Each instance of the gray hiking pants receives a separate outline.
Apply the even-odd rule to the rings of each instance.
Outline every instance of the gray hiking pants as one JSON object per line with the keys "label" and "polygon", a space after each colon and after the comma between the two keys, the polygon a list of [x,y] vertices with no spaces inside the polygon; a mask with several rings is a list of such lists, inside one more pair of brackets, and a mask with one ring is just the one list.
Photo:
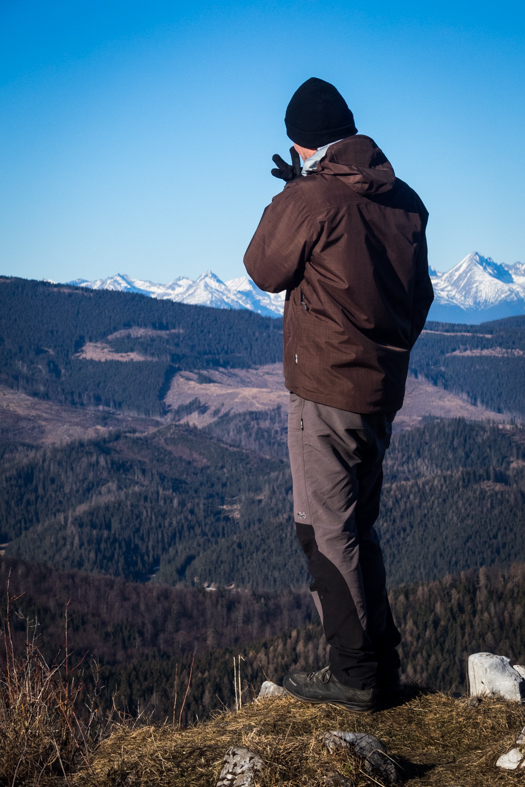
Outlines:
{"label": "gray hiking pants", "polygon": [[294,514],[298,539],[308,559],[308,567],[313,580],[310,588],[322,621],[326,638],[330,648],[330,666],[335,676],[343,683],[358,688],[374,685],[378,677],[398,668],[399,658],[396,650],[400,637],[392,618],[386,591],[386,578],[382,552],[374,525],[378,516],[382,481],[382,461],[390,441],[394,414],[360,415],[306,400],[292,393],[289,401],[288,440],[293,482]]}

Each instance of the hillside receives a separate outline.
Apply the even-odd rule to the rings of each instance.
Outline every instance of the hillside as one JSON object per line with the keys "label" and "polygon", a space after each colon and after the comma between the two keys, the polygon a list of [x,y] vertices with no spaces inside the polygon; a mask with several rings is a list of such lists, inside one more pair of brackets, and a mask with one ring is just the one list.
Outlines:
{"label": "hillside", "polygon": [[[6,278],[0,280],[1,372],[3,376],[0,469],[4,480],[0,490],[1,538],[9,554],[55,567],[172,583],[213,583],[268,589],[305,586],[306,578],[290,518],[291,484],[286,459],[286,395],[276,360],[281,354],[280,322],[249,313],[195,307],[117,292],[100,292]],[[520,429],[451,422],[431,423],[437,413],[487,419],[495,409],[520,413],[524,407],[525,318],[514,318],[478,327],[429,323],[414,349],[406,405],[398,417],[395,428],[420,427],[405,435],[396,434],[387,458],[382,513],[379,525],[392,585],[433,579],[447,573],[525,558],[523,519],[523,441]],[[195,420],[201,431],[165,423]],[[422,455],[418,465],[406,458]]]}
{"label": "hillside", "polygon": [[[7,453],[0,468],[4,479],[0,491],[1,541],[8,542],[7,553],[63,569],[77,569],[142,581],[154,575],[156,581],[202,583],[214,581],[269,588],[305,585],[306,573],[298,554],[291,518],[291,480],[287,464],[223,446],[198,431],[169,425],[148,435],[125,435],[117,432],[98,440],[78,441],[33,452]],[[260,549],[265,549],[267,560],[260,562]],[[283,567],[282,554],[289,564]]]}
{"label": "hillside", "polygon": [[[138,580],[202,585],[212,583],[270,590],[306,586],[305,564],[295,539],[291,502],[291,481],[288,463],[217,442],[217,435],[173,424],[145,434],[112,433],[99,438],[36,449],[15,445],[5,446],[0,468],[4,480],[0,489],[1,543],[7,543],[6,554],[68,570],[74,569]],[[522,429],[450,420],[429,422],[418,428],[395,435],[385,462],[385,482],[379,525],[391,586],[427,580],[481,566],[525,560],[525,436]],[[262,430],[257,448],[264,454],[267,443],[283,439],[278,422]]]}
{"label": "hillside", "polygon": [[525,317],[513,317],[475,326],[428,322],[411,354],[410,367],[412,372],[427,379],[435,385],[464,394],[471,403],[480,404],[498,413],[504,412],[522,419],[525,415]]}
{"label": "hillside", "polygon": [[70,286],[0,277],[0,382],[30,395],[63,404],[82,406],[98,406],[147,415],[161,415],[167,412],[163,401],[174,375],[182,369],[243,368],[280,360],[282,351],[281,321],[261,317],[246,310],[235,312],[161,301],[140,295],[105,291],[96,292]]}
{"label": "hillside", "polygon": [[[219,590],[213,593],[191,588],[144,585],[78,573],[48,572],[44,566],[0,558],[0,586],[5,588],[10,571],[10,594],[22,595],[14,605],[13,626],[20,649],[25,641],[27,622],[38,620],[37,643],[51,662],[64,643],[64,615],[67,608],[69,619],[69,647],[73,661],[85,660],[84,681],[89,689],[95,683],[89,662],[95,658],[101,689],[99,704],[108,710],[113,702],[133,713],[146,706],[158,721],[179,713],[193,662],[191,686],[182,716],[186,724],[207,717],[212,711],[234,703],[232,657],[241,655],[241,677],[244,702],[252,698],[265,678],[279,682],[293,665],[306,670],[325,666],[328,652],[309,593],[282,592],[278,594]],[[404,681],[448,692],[465,692],[467,655],[486,650],[509,656],[515,663],[525,664],[525,617],[522,610],[525,593],[525,562],[508,568],[480,569],[428,583],[417,583],[390,591],[392,610],[402,634],[401,656]]]}
{"label": "hillside", "polygon": [[[278,421],[286,426],[289,394],[285,387],[282,363],[243,369],[215,369],[204,372],[181,372],[175,375],[164,401],[167,407],[171,408],[169,417],[181,423],[210,428],[208,433],[218,435],[227,433],[229,442],[265,429]],[[394,421],[394,431],[414,428],[430,418],[453,418],[462,417],[468,420],[502,422],[512,420],[483,406],[468,402],[461,392],[455,393],[432,383],[416,373],[408,377],[404,402]]]}
{"label": "hillside", "polygon": [[396,435],[384,462],[385,482],[378,524],[390,586],[434,579],[472,568],[512,562],[525,551],[525,432],[521,428],[486,426],[458,420],[429,422],[425,427]]}
{"label": "hillside", "polygon": [[[269,369],[282,361],[282,320],[262,317],[245,309],[235,311],[174,303],[140,295],[0,277],[0,384],[33,397],[58,404],[175,420],[186,419],[189,414],[196,413],[194,421],[207,423],[228,412],[230,399],[243,402],[234,411],[276,409],[285,391],[275,377],[273,388],[260,385],[262,372],[255,373],[251,387],[247,373],[255,367]],[[434,389],[458,394],[473,405],[482,405],[490,411],[525,418],[525,317],[515,317],[476,326],[428,323],[411,356],[411,374],[430,383]],[[464,400],[465,417],[473,417]],[[256,405],[249,406],[251,395]]]}

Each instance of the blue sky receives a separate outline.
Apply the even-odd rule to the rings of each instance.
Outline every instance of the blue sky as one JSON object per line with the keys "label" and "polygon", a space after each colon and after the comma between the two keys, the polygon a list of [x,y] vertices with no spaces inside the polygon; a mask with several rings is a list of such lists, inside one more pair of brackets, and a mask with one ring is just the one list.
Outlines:
{"label": "blue sky", "polygon": [[283,185],[270,175],[272,153],[286,154],[290,145],[283,122],[286,105],[298,85],[313,75],[334,83],[352,108],[359,131],[374,138],[391,161],[397,174],[417,190],[430,211],[429,234],[430,264],[445,271],[474,249],[501,262],[525,261],[525,153],[523,148],[525,63],[524,9],[516,3],[432,2],[339,2],[191,3],[121,0],[58,1],[0,0],[0,273],[61,281],[80,277],[91,279],[121,272],[163,283],[185,274],[194,278],[209,267],[223,279],[244,275],[242,257],[264,208]]}

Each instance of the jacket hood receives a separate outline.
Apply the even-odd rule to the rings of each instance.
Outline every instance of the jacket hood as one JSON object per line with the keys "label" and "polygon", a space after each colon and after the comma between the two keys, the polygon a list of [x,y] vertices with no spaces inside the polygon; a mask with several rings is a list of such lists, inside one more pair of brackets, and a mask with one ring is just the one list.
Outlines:
{"label": "jacket hood", "polygon": [[366,196],[384,193],[392,189],[395,181],[395,174],[392,166],[384,154],[372,139],[364,135],[356,135],[344,139],[330,146],[325,157],[318,163],[316,172],[337,177],[356,192]]}

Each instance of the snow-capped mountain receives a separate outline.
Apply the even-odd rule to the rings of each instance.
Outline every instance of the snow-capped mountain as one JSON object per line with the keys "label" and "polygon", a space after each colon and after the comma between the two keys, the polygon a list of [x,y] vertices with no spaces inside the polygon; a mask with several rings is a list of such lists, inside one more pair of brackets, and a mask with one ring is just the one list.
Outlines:
{"label": "snow-capped mountain", "polygon": [[435,299],[430,311],[429,319],[448,322],[475,323],[525,314],[525,264],[518,262],[512,265],[496,263],[492,258],[486,258],[474,251],[446,273],[430,272],[435,294]]}
{"label": "snow-capped mountain", "polygon": [[284,310],[284,293],[274,294],[263,292],[247,277],[241,277],[224,283],[209,269],[194,281],[187,277],[179,277],[168,285],[158,284],[145,280],[134,279],[128,275],[121,274],[93,281],[77,279],[67,284],[95,289],[102,289],[128,292],[195,305],[203,305],[216,308],[244,309],[256,312],[264,316],[281,317]]}
{"label": "snow-capped mountain", "polygon": [[[492,259],[473,252],[444,274],[430,267],[430,273],[435,293],[435,299],[429,314],[430,320],[473,324],[506,317],[525,314],[525,264],[520,262],[513,264],[498,264]],[[281,317],[283,313],[285,293],[273,294],[262,292],[249,277],[242,277],[223,282],[209,269],[194,281],[187,277],[180,277],[166,285],[138,279],[122,274],[94,281],[76,279],[68,284],[96,289],[105,289],[129,292],[190,304],[232,309],[247,309],[265,316]]]}
{"label": "snow-capped mountain", "polygon": [[[227,281],[226,286],[240,298],[246,304],[246,308],[249,308],[260,313],[264,313],[270,316],[282,316],[284,311],[285,292],[275,293],[268,293],[258,288],[252,280],[247,277],[241,277]],[[265,313],[259,310],[265,308]]]}
{"label": "snow-capped mountain", "polygon": [[145,295],[151,297],[177,299],[193,281],[186,277],[179,277],[168,285],[158,284],[145,280],[134,279],[128,275],[124,274],[118,274],[107,278],[90,281],[83,279],[78,279],[68,282],[68,284],[85,287],[97,290],[104,290],[121,291]]}

